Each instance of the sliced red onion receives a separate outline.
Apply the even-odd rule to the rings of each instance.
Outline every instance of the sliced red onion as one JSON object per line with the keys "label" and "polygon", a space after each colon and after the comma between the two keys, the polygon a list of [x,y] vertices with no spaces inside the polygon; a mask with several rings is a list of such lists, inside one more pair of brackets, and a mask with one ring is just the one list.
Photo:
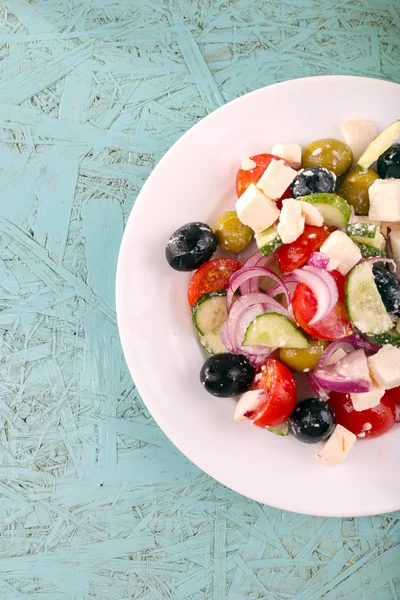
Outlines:
{"label": "sliced red onion", "polygon": [[380,346],[364,338],[357,332],[353,332],[353,334],[347,337],[346,336],[346,341],[360,348],[363,348],[368,351],[375,352],[379,351]]}
{"label": "sliced red onion", "polygon": [[308,259],[307,264],[318,268],[327,270],[330,260],[327,256],[319,252],[313,252]]}
{"label": "sliced red onion", "polygon": [[379,257],[371,257],[369,258],[362,258],[355,266],[363,262],[367,262],[371,264],[371,265],[375,263],[388,263],[392,272],[396,272],[397,268],[395,261],[391,258]]}
{"label": "sliced red onion", "polygon": [[[272,261],[274,257],[273,253],[267,257],[266,257],[259,252],[257,252],[250,256],[244,264],[242,268],[257,267],[264,267]],[[240,291],[242,295],[249,293],[259,292],[258,282],[256,278],[245,281],[240,287]]]}
{"label": "sliced red onion", "polygon": [[354,348],[351,343],[348,342],[346,337],[346,341],[337,341],[330,344],[325,350],[317,364],[316,369],[323,368],[326,366],[326,359],[334,353],[337,349],[342,349],[348,354],[354,350]]}
{"label": "sliced red onion", "polygon": [[339,297],[336,283],[332,275],[323,269],[307,265],[302,268],[294,270],[285,280],[286,285],[295,281],[304,283],[310,288],[317,300],[317,310],[314,316],[309,323],[311,325],[317,323],[330,313],[337,303]]}
{"label": "sliced red onion", "polygon": [[367,361],[364,350],[360,349],[346,355],[333,365],[318,368],[314,369],[313,374],[315,380],[323,389],[333,391],[348,393],[362,393],[369,392],[372,388],[372,382],[369,373]]}
{"label": "sliced red onion", "polygon": [[232,342],[230,338],[228,327],[228,319],[222,326],[220,330],[220,334],[221,340],[223,344],[228,352],[233,352],[234,348]]}
{"label": "sliced red onion", "polygon": [[[285,295],[289,306],[290,304],[290,296],[287,288],[281,277],[280,277],[270,269],[263,267],[243,267],[232,275],[230,279],[230,286],[227,293],[227,306],[228,312],[230,311],[235,293],[239,287],[241,287],[244,283],[253,278],[264,277],[268,277],[279,283],[282,287],[282,291]],[[258,291],[258,284],[257,289]]]}
{"label": "sliced red onion", "polygon": [[330,398],[328,392],[321,387],[315,378],[312,372],[311,372],[307,374],[307,379],[310,386],[316,395],[321,399],[326,401]]}

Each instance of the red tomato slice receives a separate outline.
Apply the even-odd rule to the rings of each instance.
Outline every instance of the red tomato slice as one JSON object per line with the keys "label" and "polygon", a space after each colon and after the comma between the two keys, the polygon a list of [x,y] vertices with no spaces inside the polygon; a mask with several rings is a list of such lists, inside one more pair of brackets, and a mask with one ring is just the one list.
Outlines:
{"label": "red tomato slice", "polygon": [[202,265],[194,274],[191,280],[188,291],[188,298],[190,306],[193,306],[200,296],[207,293],[228,288],[231,275],[243,266],[236,260],[225,258],[211,260]]}
{"label": "red tomato slice", "polygon": [[311,254],[319,249],[323,243],[329,236],[331,232],[327,226],[319,227],[309,225],[305,225],[304,230],[297,240],[289,244],[283,244],[276,252],[276,260],[281,271],[284,275],[304,265]]}
{"label": "red tomato slice", "polygon": [[349,430],[361,438],[377,437],[389,431],[395,422],[396,411],[394,402],[386,391],[378,406],[360,412],[355,410],[351,401],[350,394],[346,394],[337,392],[331,392],[328,401],[334,412],[336,422]]}
{"label": "red tomato slice", "polygon": [[345,277],[337,271],[330,271],[331,275],[334,277],[337,284],[339,295],[339,300],[334,308],[324,319],[313,325],[309,325],[309,322],[315,314],[317,309],[317,301],[314,295],[308,286],[303,283],[299,283],[294,292],[292,299],[292,306],[294,315],[297,322],[302,329],[311,336],[321,339],[333,341],[346,337],[352,334],[353,330],[352,326],[348,320],[344,300],[344,293]]}
{"label": "red tomato slice", "polygon": [[290,370],[282,363],[276,359],[267,358],[263,365],[256,373],[252,389],[262,389],[266,391],[268,395],[268,399],[257,409],[246,414],[253,424],[262,427],[270,426],[274,427],[286,421],[294,409],[296,402],[296,382]]}
{"label": "red tomato slice", "polygon": [[[283,160],[280,157],[270,154],[265,153],[249,157],[256,163],[256,167],[250,170],[239,169],[236,178],[236,188],[237,196],[240,197],[251,183],[256,184],[272,160]],[[281,198],[286,198],[290,197],[290,189],[288,188]],[[289,166],[285,161],[286,166]]]}
{"label": "red tomato slice", "polygon": [[387,390],[387,392],[386,392],[395,403],[396,404],[400,405],[400,386]]}

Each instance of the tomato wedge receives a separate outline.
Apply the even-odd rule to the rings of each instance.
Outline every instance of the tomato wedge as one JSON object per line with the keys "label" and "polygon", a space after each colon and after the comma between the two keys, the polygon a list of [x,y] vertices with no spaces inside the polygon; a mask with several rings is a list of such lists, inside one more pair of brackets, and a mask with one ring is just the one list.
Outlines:
{"label": "tomato wedge", "polygon": [[304,265],[312,253],[318,250],[331,233],[331,231],[327,226],[319,227],[305,224],[303,233],[294,242],[287,244],[283,244],[276,252],[276,260],[281,271],[284,275]]}
{"label": "tomato wedge", "polygon": [[294,292],[292,299],[292,303],[293,313],[298,324],[308,334],[319,339],[323,339],[333,341],[346,337],[352,334],[353,330],[352,326],[348,320],[344,300],[344,293],[345,277],[337,271],[331,271],[330,273],[334,278],[338,287],[339,299],[335,307],[327,316],[317,323],[313,325],[309,325],[310,321],[315,314],[317,309],[317,301],[313,293],[307,285],[303,283],[299,283]]}
{"label": "tomato wedge", "polygon": [[[238,197],[240,197],[251,183],[256,184],[272,160],[282,160],[282,158],[271,154],[266,153],[252,156],[249,158],[256,163],[256,167],[250,170],[239,169],[236,178],[236,192]],[[290,189],[288,188],[281,198],[286,198],[290,197]],[[285,162],[288,167],[289,165]]]}
{"label": "tomato wedge", "polygon": [[243,266],[236,260],[225,258],[211,260],[202,265],[194,274],[191,280],[188,291],[188,298],[190,306],[193,306],[200,296],[207,293],[228,288],[231,275]]}
{"label": "tomato wedge", "polygon": [[395,404],[387,391],[382,398],[378,406],[362,411],[356,411],[353,406],[350,395],[337,392],[331,392],[328,401],[334,412],[336,422],[352,432],[360,438],[378,437],[391,429],[395,422],[396,414]]}
{"label": "tomato wedge", "polygon": [[284,364],[277,360],[268,357],[265,362],[257,372],[251,389],[262,389],[266,391],[268,395],[267,400],[255,410],[246,414],[246,417],[259,427],[276,426],[286,421],[294,409],[296,402],[296,382],[291,372]]}
{"label": "tomato wedge", "polygon": [[394,402],[396,404],[400,405],[400,386],[387,390],[387,392],[386,392]]}

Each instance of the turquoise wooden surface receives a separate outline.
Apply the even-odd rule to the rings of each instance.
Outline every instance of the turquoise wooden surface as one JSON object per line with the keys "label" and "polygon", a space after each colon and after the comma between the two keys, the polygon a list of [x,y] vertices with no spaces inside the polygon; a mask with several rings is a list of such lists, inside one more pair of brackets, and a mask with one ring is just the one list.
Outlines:
{"label": "turquoise wooden surface", "polygon": [[400,81],[400,6],[398,0],[268,0],[178,0],[3,0],[0,4],[1,79],[0,84],[0,343],[0,600],[118,600],[125,597],[139,600],[340,600],[397,600],[400,592],[400,514],[354,519],[320,519],[285,513],[240,497],[204,475],[174,448],[148,415],[128,374],[119,343],[114,304],[115,266],[123,228],[136,196],[157,161],[181,134],[213,109],[243,93],[274,82],[301,76],[336,73],[364,75]]}

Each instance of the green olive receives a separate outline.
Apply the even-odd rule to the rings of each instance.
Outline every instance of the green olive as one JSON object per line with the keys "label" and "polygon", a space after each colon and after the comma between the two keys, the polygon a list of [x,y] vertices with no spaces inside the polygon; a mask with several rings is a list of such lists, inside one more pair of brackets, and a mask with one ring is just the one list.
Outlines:
{"label": "green olive", "polygon": [[339,189],[338,194],[345,199],[348,203],[354,207],[355,214],[367,216],[369,211],[369,195],[368,191],[370,187],[380,176],[372,169],[368,169],[364,171],[358,169],[354,169],[347,173],[342,182]]}
{"label": "green olive", "polygon": [[253,237],[253,232],[251,228],[241,223],[237,215],[236,211],[226,211],[218,218],[215,229],[215,234],[217,238],[219,245],[228,252],[235,253],[241,252],[243,250],[249,245]]}
{"label": "green olive", "polygon": [[340,176],[347,172],[351,168],[353,161],[353,154],[351,148],[343,142],[332,138],[326,138],[312,142],[303,150],[302,161],[302,168],[308,168],[318,166],[325,168]]}
{"label": "green olive", "polygon": [[309,348],[305,349],[283,348],[279,349],[280,360],[293,370],[301,372],[307,372],[311,370],[316,366],[324,351],[328,343],[327,341],[313,338],[309,338]]}

